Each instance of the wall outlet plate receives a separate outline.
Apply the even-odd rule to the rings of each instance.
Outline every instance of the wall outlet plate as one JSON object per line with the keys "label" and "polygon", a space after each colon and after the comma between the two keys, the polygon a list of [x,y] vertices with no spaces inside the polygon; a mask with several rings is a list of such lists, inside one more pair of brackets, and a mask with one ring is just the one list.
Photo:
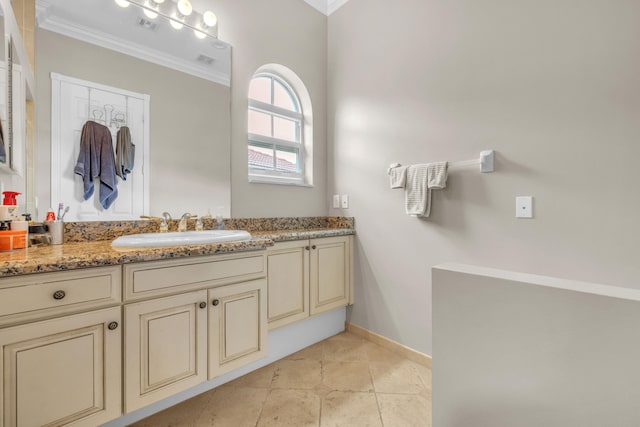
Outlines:
{"label": "wall outlet plate", "polygon": [[533,196],[517,196],[516,199],[516,218],[533,218],[532,205]]}
{"label": "wall outlet plate", "polygon": [[344,210],[345,209],[349,208],[349,196],[345,194],[344,193],[341,197],[341,206]]}
{"label": "wall outlet plate", "polygon": [[333,197],[332,206],[335,210],[336,209],[340,208],[340,197],[338,194],[334,194]]}

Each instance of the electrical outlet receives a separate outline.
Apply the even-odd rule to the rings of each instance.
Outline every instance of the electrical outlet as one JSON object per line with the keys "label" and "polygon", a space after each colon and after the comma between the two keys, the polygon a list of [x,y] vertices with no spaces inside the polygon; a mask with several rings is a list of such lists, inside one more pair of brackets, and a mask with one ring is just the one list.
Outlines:
{"label": "electrical outlet", "polygon": [[341,206],[344,210],[345,209],[349,208],[349,196],[345,194],[344,193],[341,197]]}
{"label": "electrical outlet", "polygon": [[516,218],[533,218],[532,207],[532,196],[521,196],[516,198]]}
{"label": "electrical outlet", "polygon": [[336,209],[340,208],[340,197],[338,194],[334,194],[333,197],[332,207]]}

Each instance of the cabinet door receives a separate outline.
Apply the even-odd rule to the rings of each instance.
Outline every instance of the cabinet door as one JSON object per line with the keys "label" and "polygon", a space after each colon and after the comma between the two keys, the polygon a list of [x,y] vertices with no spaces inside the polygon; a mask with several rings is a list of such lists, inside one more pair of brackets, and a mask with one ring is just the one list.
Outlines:
{"label": "cabinet door", "polygon": [[130,304],[124,306],[125,336],[125,412],[132,411],[192,387],[206,380],[207,329],[207,290],[195,292]]}
{"label": "cabinet door", "polygon": [[309,252],[310,248],[308,240],[300,241],[277,243],[267,251],[268,291],[268,302],[267,306],[269,329],[274,329],[307,318],[309,314]]}
{"label": "cabinet door", "polygon": [[310,310],[312,315],[328,311],[340,307],[348,305],[350,301],[351,275],[351,259],[350,236],[316,239],[311,239],[310,264]]}
{"label": "cabinet door", "polygon": [[51,320],[7,328],[0,330],[1,363],[0,422],[3,427],[59,426],[69,424],[92,427],[121,416],[121,344],[120,307],[80,314],[67,316]]}
{"label": "cabinet door", "polygon": [[267,283],[265,279],[251,281],[210,289],[209,294],[210,305],[209,322],[209,379],[213,378],[266,356],[267,326],[267,313],[266,295]]}

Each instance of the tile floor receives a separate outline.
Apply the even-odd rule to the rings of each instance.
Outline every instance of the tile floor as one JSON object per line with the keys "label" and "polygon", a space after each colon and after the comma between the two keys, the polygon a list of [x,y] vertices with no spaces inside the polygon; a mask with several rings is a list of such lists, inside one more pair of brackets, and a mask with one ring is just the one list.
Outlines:
{"label": "tile floor", "polygon": [[347,332],[332,337],[226,384],[138,422],[134,427],[261,427],[265,426],[318,427],[377,427],[431,427],[431,370],[395,354],[354,334]]}

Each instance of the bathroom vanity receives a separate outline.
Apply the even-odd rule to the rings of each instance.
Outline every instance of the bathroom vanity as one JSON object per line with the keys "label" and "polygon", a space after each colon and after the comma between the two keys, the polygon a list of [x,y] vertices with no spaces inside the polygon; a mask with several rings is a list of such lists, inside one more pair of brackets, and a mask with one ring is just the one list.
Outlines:
{"label": "bathroom vanity", "polygon": [[1,355],[0,426],[55,425],[96,426],[206,382],[264,357],[268,343],[268,331],[352,303],[352,228],[337,229],[255,232],[252,241],[184,247],[137,249],[123,252],[112,249],[107,241],[79,242],[24,251],[22,260],[19,253],[0,254],[0,338]]}

